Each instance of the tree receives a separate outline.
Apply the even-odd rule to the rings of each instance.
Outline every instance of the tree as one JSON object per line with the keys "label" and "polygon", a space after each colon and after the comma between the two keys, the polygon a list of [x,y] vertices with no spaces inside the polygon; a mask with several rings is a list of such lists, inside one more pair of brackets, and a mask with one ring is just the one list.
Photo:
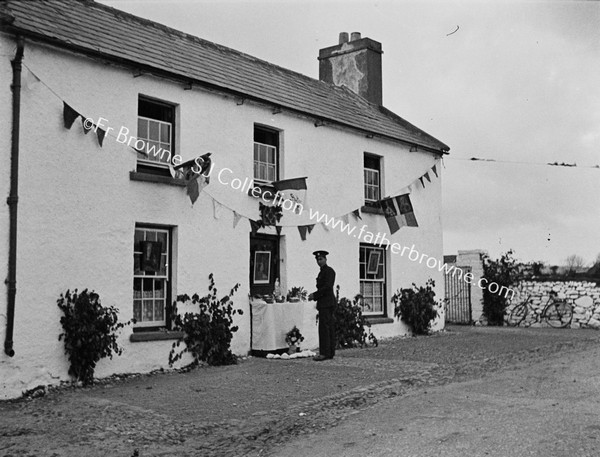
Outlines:
{"label": "tree", "polygon": [[577,270],[585,266],[585,262],[583,258],[577,255],[570,255],[565,261],[565,265],[567,269],[567,275],[571,275],[577,272]]}

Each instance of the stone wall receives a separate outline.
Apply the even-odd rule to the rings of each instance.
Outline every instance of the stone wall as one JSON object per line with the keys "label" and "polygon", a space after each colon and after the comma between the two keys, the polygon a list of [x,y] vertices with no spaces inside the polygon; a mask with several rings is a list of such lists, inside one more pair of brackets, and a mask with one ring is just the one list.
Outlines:
{"label": "stone wall", "polygon": [[[516,293],[506,311],[505,320],[506,325],[533,327],[545,327],[550,326],[548,321],[557,318],[547,311],[546,316],[542,316],[542,312],[551,298],[552,292],[556,294],[554,299],[563,301],[572,308],[572,319],[565,327],[572,328],[589,328],[600,329],[600,286],[596,282],[584,281],[543,281],[528,280],[520,282],[514,289]],[[524,319],[519,323],[521,317],[514,316],[513,309],[519,304],[529,299],[530,306]],[[559,326],[555,319],[554,326]]]}

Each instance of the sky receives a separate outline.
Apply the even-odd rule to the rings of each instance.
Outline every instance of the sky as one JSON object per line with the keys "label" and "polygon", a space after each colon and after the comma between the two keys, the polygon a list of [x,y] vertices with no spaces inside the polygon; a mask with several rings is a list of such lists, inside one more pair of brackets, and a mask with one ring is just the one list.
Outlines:
{"label": "sky", "polygon": [[[356,32],[383,44],[383,105],[451,147],[449,155],[444,158],[443,199],[444,254],[456,254],[458,250],[482,249],[495,259],[511,248],[517,259],[562,265],[567,256],[577,254],[590,266],[600,253],[600,1],[436,1],[306,0],[235,1],[99,0],[111,6],[246,53],[318,79],[318,50],[338,43],[339,32]],[[546,163],[576,164],[576,167],[550,166]]]}

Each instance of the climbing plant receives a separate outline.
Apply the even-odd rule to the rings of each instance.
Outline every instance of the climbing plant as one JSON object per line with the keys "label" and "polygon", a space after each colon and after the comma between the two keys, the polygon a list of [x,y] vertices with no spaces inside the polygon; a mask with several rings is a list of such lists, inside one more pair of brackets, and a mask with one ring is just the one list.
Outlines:
{"label": "climbing plant", "polygon": [[108,357],[112,359],[113,354],[121,355],[123,349],[118,345],[116,332],[131,322],[122,323],[118,322],[118,310],[114,307],[102,307],[99,295],[93,291],[84,290],[79,294],[76,288],[73,292],[69,290],[56,301],[58,306],[63,312],[63,316],[59,319],[64,332],[59,335],[59,341],[64,339],[65,352],[68,357],[70,364],[68,373],[78,381],[86,385],[93,383],[94,373],[97,362],[103,358]]}
{"label": "climbing plant", "polygon": [[[173,344],[169,356],[169,366],[181,359],[185,353],[191,353],[193,359],[191,366],[197,365],[201,362],[205,362],[211,365],[224,365],[235,364],[237,360],[230,348],[233,335],[239,328],[233,325],[233,316],[244,312],[240,309],[235,309],[231,298],[240,287],[239,283],[234,286],[228,294],[219,299],[217,295],[213,274],[209,274],[209,291],[207,295],[200,297],[197,293],[190,296],[186,294],[178,295],[173,307],[174,312],[173,329],[183,331],[183,337]],[[197,307],[197,311],[190,312],[180,315],[177,309],[179,304],[190,304]],[[185,347],[181,348],[181,343],[185,343]]]}

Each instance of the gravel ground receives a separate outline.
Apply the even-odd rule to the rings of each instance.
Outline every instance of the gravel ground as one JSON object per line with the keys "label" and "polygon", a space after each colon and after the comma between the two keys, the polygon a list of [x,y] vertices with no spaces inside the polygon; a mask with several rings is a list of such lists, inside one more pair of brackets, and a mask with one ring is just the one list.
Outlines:
{"label": "gravel ground", "polygon": [[483,377],[496,371],[517,368],[552,358],[560,353],[584,351],[599,344],[600,332],[587,330],[475,327],[449,326],[446,331],[428,337],[396,338],[382,341],[379,347],[338,351],[335,359],[317,363],[309,359],[277,360],[246,358],[237,365],[225,367],[204,367],[185,373],[175,372],[105,380],[90,388],[67,388],[50,390],[45,396],[0,403],[0,456],[138,456],[267,455],[275,446],[294,438],[332,427],[351,415],[414,389]]}

